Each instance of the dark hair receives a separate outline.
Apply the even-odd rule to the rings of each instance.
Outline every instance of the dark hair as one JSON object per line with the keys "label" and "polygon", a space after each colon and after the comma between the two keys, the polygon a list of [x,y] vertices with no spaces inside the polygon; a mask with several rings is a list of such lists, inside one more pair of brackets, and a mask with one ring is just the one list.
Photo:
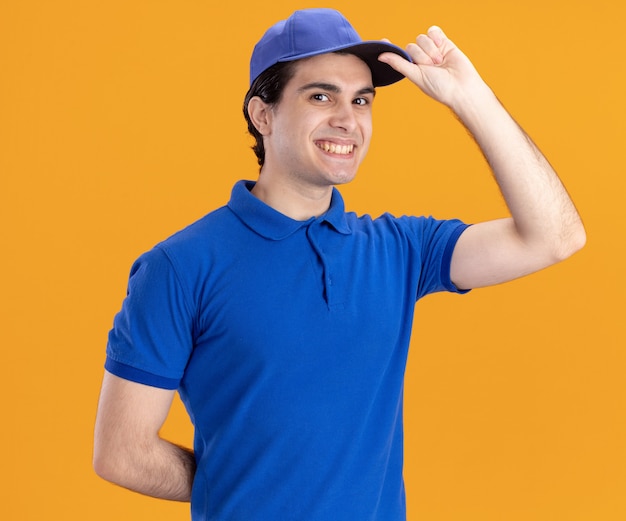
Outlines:
{"label": "dark hair", "polygon": [[257,96],[264,102],[269,105],[276,105],[280,100],[284,89],[289,80],[293,77],[295,70],[295,66],[296,60],[291,62],[281,62],[274,65],[264,71],[255,79],[245,97],[243,107],[243,113],[247,123],[249,133],[255,138],[255,143],[252,148],[257,157],[258,163],[262,168],[265,158],[265,153],[263,137],[251,121],[248,111],[248,104],[253,97]]}

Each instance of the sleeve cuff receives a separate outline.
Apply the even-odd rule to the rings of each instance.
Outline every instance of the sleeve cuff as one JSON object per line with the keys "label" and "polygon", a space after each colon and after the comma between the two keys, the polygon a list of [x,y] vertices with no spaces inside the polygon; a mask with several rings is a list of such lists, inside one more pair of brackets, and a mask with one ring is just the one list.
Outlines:
{"label": "sleeve cuff", "polygon": [[180,382],[179,379],[174,379],[156,375],[130,366],[116,361],[107,357],[105,364],[105,369],[109,372],[121,378],[149,386],[170,390],[177,390]]}
{"label": "sleeve cuff", "polygon": [[454,292],[462,294],[468,293],[471,289],[460,289],[455,286],[450,277],[452,255],[457,242],[461,234],[471,225],[464,224],[460,224],[452,233],[448,241],[444,252],[442,268],[442,280],[445,280],[448,291]]}

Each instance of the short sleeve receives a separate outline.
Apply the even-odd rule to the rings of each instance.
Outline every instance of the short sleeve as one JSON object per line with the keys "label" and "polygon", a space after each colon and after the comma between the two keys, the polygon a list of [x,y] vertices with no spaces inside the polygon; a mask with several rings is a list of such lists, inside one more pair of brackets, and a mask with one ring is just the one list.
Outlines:
{"label": "short sleeve", "polygon": [[460,235],[470,226],[457,219],[445,220],[440,220],[430,217],[405,217],[398,220],[402,222],[414,250],[415,257],[411,262],[418,263],[420,272],[416,296],[417,300],[430,293],[445,291],[459,293],[466,293],[470,290],[460,290],[453,283],[450,276],[451,262],[453,252]]}
{"label": "short sleeve", "polygon": [[193,315],[188,297],[172,264],[163,250],[157,247],[139,258],[132,266],[128,284],[127,295],[119,312],[115,317],[113,327],[109,334],[105,368],[116,376],[147,385],[168,389],[177,389],[193,347]]}

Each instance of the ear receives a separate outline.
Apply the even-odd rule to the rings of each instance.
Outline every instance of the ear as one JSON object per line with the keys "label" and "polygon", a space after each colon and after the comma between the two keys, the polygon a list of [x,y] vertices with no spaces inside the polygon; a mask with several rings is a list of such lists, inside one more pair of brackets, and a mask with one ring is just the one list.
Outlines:
{"label": "ear", "polygon": [[264,136],[271,134],[271,107],[267,104],[258,96],[253,96],[248,103],[248,114],[253,124],[260,134]]}

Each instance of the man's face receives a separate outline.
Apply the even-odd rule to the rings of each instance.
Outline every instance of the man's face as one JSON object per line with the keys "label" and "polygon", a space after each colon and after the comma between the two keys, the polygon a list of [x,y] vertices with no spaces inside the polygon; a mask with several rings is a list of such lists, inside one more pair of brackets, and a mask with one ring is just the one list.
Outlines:
{"label": "man's face", "polygon": [[268,130],[265,134],[266,161],[262,171],[274,176],[279,175],[284,181],[295,182],[301,186],[322,187],[349,182],[355,177],[359,165],[366,155],[372,132],[371,114],[374,91],[370,69],[362,60],[351,54],[324,54],[297,62],[295,73],[286,85],[279,103],[270,109]]}

